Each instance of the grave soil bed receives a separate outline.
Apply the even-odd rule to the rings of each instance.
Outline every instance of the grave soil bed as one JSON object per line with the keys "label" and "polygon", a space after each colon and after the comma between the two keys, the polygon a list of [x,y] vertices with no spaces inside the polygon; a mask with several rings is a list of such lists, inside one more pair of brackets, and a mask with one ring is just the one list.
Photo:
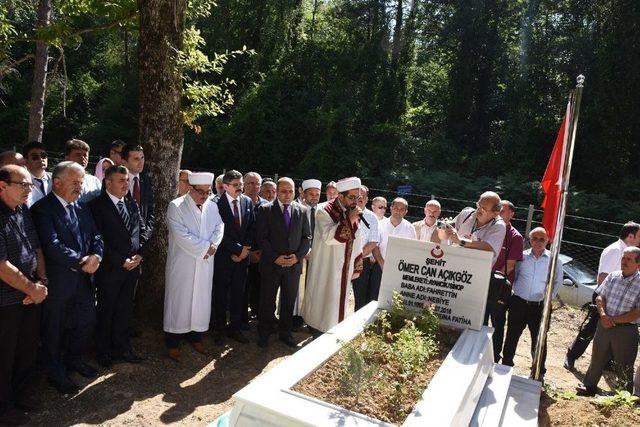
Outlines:
{"label": "grave soil bed", "polygon": [[[373,380],[364,385],[357,397],[345,387],[342,373],[348,357],[344,348],[330,358],[315,371],[292,387],[293,391],[390,423],[401,424],[411,412],[461,333],[456,330],[440,327],[437,334],[438,349],[426,362],[415,367],[414,371],[407,376],[398,362],[393,359],[377,367]],[[356,348],[362,345],[365,340],[364,332],[352,340],[351,344]],[[374,353],[374,358],[384,359],[385,355]]]}

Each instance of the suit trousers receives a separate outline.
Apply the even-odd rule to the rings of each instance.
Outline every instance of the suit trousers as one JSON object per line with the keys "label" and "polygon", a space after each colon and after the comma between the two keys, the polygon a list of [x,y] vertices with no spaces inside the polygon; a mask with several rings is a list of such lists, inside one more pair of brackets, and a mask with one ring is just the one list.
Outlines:
{"label": "suit trousers", "polygon": [[590,365],[585,375],[583,383],[587,388],[596,387],[602,375],[604,369],[613,356],[615,371],[627,391],[633,393],[633,376],[634,364],[638,350],[638,326],[634,324],[618,324],[611,328],[605,328],[598,322],[593,342],[593,346]]}
{"label": "suit trousers", "polygon": [[288,334],[292,331],[293,325],[293,311],[298,292],[301,271],[298,266],[286,268],[275,266],[268,270],[263,270],[261,275],[260,304],[258,332],[260,336],[268,336],[273,329],[275,319],[274,318],[277,292],[280,288],[279,318],[278,327],[280,334]]}
{"label": "suit trousers", "polygon": [[132,321],[134,292],[140,273],[140,268],[138,267],[130,271],[122,269],[106,269],[97,273],[96,278],[97,299],[96,314],[96,326],[95,337],[97,353],[104,356],[117,357],[131,350],[129,329]]}
{"label": "suit trousers", "polygon": [[[243,315],[246,310],[245,302],[245,287],[247,276],[247,262],[234,263],[231,259],[216,258],[216,264],[213,281],[213,315],[214,319],[213,324],[214,329],[221,331],[226,328],[230,331],[240,331]],[[229,312],[229,324],[227,327],[227,308]]]}
{"label": "suit trousers", "polygon": [[76,364],[82,361],[82,357],[94,329],[96,318],[94,290],[90,283],[89,278],[85,277],[74,294],[66,297],[51,295],[44,301],[42,317],[42,343],[43,353],[48,375],[53,381],[58,381],[66,377],[64,362],[68,365]]}
{"label": "suit trousers", "polygon": [[[513,294],[509,302],[507,329],[503,352],[502,364],[508,366],[514,366],[513,360],[515,355],[518,342],[525,328],[528,328],[531,336],[531,354],[533,355],[536,347],[539,329],[542,317],[543,305],[541,301],[539,304],[527,301]],[[542,367],[541,371],[544,376],[545,371],[546,347],[542,359]]]}
{"label": "suit trousers", "polygon": [[15,402],[27,397],[27,388],[34,378],[39,339],[40,305],[32,305],[14,304],[7,306],[0,307],[0,345],[2,349],[0,353],[0,414],[12,407]]}
{"label": "suit trousers", "polygon": [[248,311],[246,307],[250,309],[253,315],[257,315],[259,311],[261,278],[259,268],[259,262],[254,264],[249,264],[247,276],[245,295],[245,309],[243,312],[243,321],[248,322]]}
{"label": "suit trousers", "polygon": [[505,332],[505,326],[509,301],[505,303],[493,302],[487,302],[483,325],[488,325],[489,319],[491,320],[491,325],[494,329],[492,340],[494,356],[494,362],[497,363],[500,361],[502,352]]}
{"label": "suit trousers", "polygon": [[352,282],[355,304],[355,309],[356,311],[368,304],[368,303],[377,299],[379,291],[379,280],[377,288],[372,281],[372,272],[373,268],[376,264],[371,262],[371,258],[365,258],[363,261],[363,269],[359,277]]}

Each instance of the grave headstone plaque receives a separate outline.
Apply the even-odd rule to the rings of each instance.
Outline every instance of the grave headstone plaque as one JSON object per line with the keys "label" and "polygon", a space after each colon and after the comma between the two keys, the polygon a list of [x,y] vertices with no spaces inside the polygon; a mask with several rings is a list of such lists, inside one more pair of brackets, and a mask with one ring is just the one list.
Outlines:
{"label": "grave headstone plaque", "polygon": [[387,249],[379,296],[379,308],[389,309],[394,291],[400,292],[406,306],[417,311],[422,310],[427,305],[432,305],[442,324],[448,326],[478,330],[482,327],[491,271],[492,252],[491,252],[425,242],[390,236]]}

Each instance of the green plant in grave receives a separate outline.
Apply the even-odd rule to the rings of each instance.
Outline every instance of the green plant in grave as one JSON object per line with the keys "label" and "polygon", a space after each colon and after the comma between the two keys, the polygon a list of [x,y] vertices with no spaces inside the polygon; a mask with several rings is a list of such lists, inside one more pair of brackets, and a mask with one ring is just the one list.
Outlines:
{"label": "green plant in grave", "polygon": [[352,343],[347,343],[342,350],[344,358],[341,371],[341,387],[350,395],[354,397],[353,407],[357,407],[362,390],[371,383],[377,370],[378,365],[369,363],[366,359],[361,347],[356,346]]}
{"label": "green plant in grave", "polygon": [[432,356],[436,353],[438,348],[434,335],[428,336],[418,329],[413,321],[407,320],[405,325],[395,336],[395,341],[393,345],[392,353],[398,362],[403,376],[410,377],[414,372],[416,368],[421,366]]}

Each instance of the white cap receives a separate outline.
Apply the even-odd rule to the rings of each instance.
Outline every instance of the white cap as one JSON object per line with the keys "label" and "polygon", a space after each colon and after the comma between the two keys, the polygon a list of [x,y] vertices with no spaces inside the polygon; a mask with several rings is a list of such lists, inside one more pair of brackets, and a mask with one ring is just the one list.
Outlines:
{"label": "white cap", "polygon": [[320,189],[322,185],[320,180],[315,179],[307,179],[302,182],[302,187],[303,191],[311,188]]}
{"label": "white cap", "polygon": [[212,173],[204,172],[192,172],[188,177],[189,184],[194,185],[212,185],[215,177]]}
{"label": "white cap", "polygon": [[336,183],[336,188],[340,193],[355,189],[360,189],[361,185],[361,180],[357,177],[348,177],[350,178],[345,178],[341,180]]}

